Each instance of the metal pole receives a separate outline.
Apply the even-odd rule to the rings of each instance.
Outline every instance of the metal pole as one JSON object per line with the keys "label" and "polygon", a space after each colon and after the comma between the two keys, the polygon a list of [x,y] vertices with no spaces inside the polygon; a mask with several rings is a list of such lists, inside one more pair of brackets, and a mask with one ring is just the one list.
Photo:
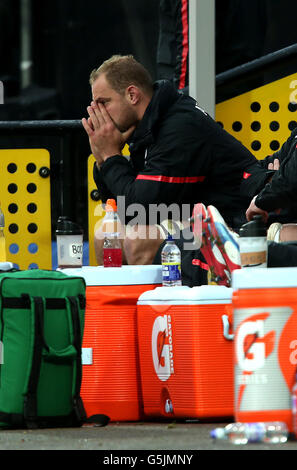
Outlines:
{"label": "metal pole", "polygon": [[3,83],[4,82],[0,81],[0,105],[3,104],[4,104],[4,88]]}
{"label": "metal pole", "polygon": [[189,0],[189,94],[197,100],[198,104],[215,119],[215,0]]}
{"label": "metal pole", "polygon": [[21,28],[20,41],[21,39],[20,48],[20,62],[21,84],[21,89],[25,88],[31,84],[32,80],[32,47],[31,40],[32,42],[31,32],[32,28],[31,15],[31,0],[21,0],[20,5],[20,16]]}
{"label": "metal pole", "polygon": [[15,133],[21,134],[25,134],[52,135],[56,135],[63,134],[67,131],[72,132],[81,131],[84,135],[84,131],[81,120],[39,120],[27,121],[23,120],[19,121],[0,121],[0,134]]}

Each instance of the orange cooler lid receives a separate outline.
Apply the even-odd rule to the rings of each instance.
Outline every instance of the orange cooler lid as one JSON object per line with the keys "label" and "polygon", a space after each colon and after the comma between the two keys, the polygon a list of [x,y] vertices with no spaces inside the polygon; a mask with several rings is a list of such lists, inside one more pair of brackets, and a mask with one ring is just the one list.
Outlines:
{"label": "orange cooler lid", "polygon": [[208,285],[204,285],[202,286],[189,287],[187,286],[163,287],[157,287],[153,290],[147,291],[140,295],[138,302],[139,305],[150,304],[170,304],[174,305],[185,304],[215,304],[220,302],[227,303],[231,303],[233,289],[224,286]]}
{"label": "orange cooler lid", "polygon": [[245,289],[280,288],[297,287],[297,267],[291,267],[287,268],[245,268],[236,270],[232,272],[232,286],[233,290]]}
{"label": "orange cooler lid", "polygon": [[70,276],[78,276],[84,278],[87,286],[135,285],[158,284],[162,284],[162,265],[125,265],[121,267],[114,267],[105,268],[102,266],[84,266],[81,268],[73,268],[59,269],[64,273]]}

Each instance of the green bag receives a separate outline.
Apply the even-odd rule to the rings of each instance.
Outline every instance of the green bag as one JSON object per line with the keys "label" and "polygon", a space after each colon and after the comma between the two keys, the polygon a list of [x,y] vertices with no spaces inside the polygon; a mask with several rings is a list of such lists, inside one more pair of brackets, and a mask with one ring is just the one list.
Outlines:
{"label": "green bag", "polygon": [[19,428],[25,427],[34,428],[38,427],[79,426],[86,420],[85,412],[80,395],[80,390],[82,375],[81,348],[84,324],[85,300],[85,282],[83,278],[67,276],[60,271],[35,270],[3,272],[0,273],[0,395],[0,427]]}

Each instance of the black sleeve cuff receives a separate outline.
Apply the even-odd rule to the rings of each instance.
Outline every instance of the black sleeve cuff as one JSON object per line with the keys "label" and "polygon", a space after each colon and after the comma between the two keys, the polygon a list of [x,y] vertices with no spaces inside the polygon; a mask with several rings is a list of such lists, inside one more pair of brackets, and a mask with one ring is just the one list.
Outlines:
{"label": "black sleeve cuff", "polygon": [[114,198],[114,196],[108,188],[105,182],[102,174],[101,169],[98,168],[96,162],[94,163],[93,172],[93,178],[98,190],[99,194],[99,198],[102,202],[106,202],[106,200],[110,198]]}
{"label": "black sleeve cuff", "polygon": [[127,159],[121,155],[113,155],[103,162],[101,166],[100,167],[100,171],[103,175],[115,162],[117,163],[123,161],[127,162],[128,163]]}

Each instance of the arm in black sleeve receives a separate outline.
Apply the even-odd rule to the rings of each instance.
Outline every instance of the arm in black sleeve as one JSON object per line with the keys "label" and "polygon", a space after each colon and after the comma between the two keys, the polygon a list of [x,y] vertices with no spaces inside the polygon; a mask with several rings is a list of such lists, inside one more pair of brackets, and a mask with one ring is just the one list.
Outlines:
{"label": "arm in black sleeve", "polygon": [[[119,154],[109,158],[102,164],[101,169],[102,175],[107,186],[116,196],[125,196],[126,205],[137,203],[147,208],[150,204],[170,204],[180,200],[187,184],[188,177],[193,176],[191,163],[193,156],[193,150],[199,157],[195,165],[195,177],[199,182],[199,176],[203,176],[209,159],[205,153],[198,155],[204,143],[204,135],[199,141],[196,128],[191,117],[184,119],[180,126],[185,126],[185,132],[180,128],[177,136],[175,122],[166,123],[159,127],[158,136],[148,149],[144,168],[139,172]],[[189,132],[189,126],[193,126],[193,130]]]}
{"label": "arm in black sleeve", "polygon": [[160,0],[159,11],[159,34],[157,48],[157,79],[168,79],[173,81],[174,77],[176,62],[176,41],[175,6],[178,2],[175,0]]}
{"label": "arm in black sleeve", "polygon": [[162,176],[168,174],[168,169],[164,168],[160,163],[160,159],[151,155],[148,163],[145,168],[141,173],[137,174],[131,165],[122,156],[113,156],[104,162],[101,168],[102,174],[107,187],[111,188],[116,196],[124,196],[126,207],[135,203],[140,204],[147,209],[150,204],[157,204],[162,203],[169,204],[175,200],[176,194],[180,188],[174,190],[168,187],[166,183],[162,182]]}
{"label": "arm in black sleeve", "polygon": [[289,158],[291,153],[290,150],[292,146],[296,140],[297,132],[297,128],[295,129],[294,129],[289,137],[286,142],[282,145],[281,149],[271,155],[269,155],[263,159],[258,161],[263,168],[267,168],[269,163],[273,163],[275,159],[279,160],[280,164]]}
{"label": "arm in black sleeve", "polygon": [[99,197],[102,201],[104,203],[110,198],[114,199],[115,197],[112,192],[108,189],[102,176],[101,169],[100,171],[95,161],[93,169],[93,177],[99,193]]}
{"label": "arm in black sleeve", "polygon": [[294,154],[291,154],[289,158],[282,163],[279,170],[275,172],[271,182],[267,184],[264,188],[258,195],[255,201],[257,207],[266,211],[272,211],[280,208],[285,209],[290,207],[296,204],[297,171],[297,153],[295,148]]}
{"label": "arm in black sleeve", "polygon": [[260,161],[255,161],[252,165],[246,168],[244,172],[243,177],[240,188],[241,195],[249,200],[251,200],[254,196],[260,192],[273,175],[274,175],[275,171],[271,170],[267,170],[264,166],[263,168],[259,162]]}
{"label": "arm in black sleeve", "polygon": [[259,160],[248,168],[245,171],[241,188],[241,194],[246,197],[251,198],[258,194],[264,187],[269,182],[276,172],[275,170],[268,170],[268,164],[273,163],[275,159],[278,159],[280,163],[285,165],[287,161],[291,158],[292,152],[292,147],[295,148],[296,142],[297,129],[294,129],[287,140],[282,146],[280,150],[272,154],[261,160]]}
{"label": "arm in black sleeve", "polygon": [[183,88],[188,85],[188,1],[176,0],[161,0],[159,11],[159,35],[157,49],[157,65],[158,79],[166,78],[172,81],[177,88]]}
{"label": "arm in black sleeve", "polygon": [[189,48],[188,21],[188,12],[189,10],[188,1],[179,1],[172,2],[175,3],[175,13],[176,23],[175,27],[176,43],[176,53],[175,76],[174,81],[177,88],[182,89],[188,86],[188,72],[189,56],[188,52]]}
{"label": "arm in black sleeve", "polygon": [[132,166],[127,159],[120,155],[115,155],[108,158],[102,165],[100,170],[102,178],[103,178],[107,188],[112,188],[112,192],[117,196],[125,196],[126,200],[126,204],[131,204],[137,202],[141,203],[141,200],[137,200],[137,196],[136,183],[136,173]]}

